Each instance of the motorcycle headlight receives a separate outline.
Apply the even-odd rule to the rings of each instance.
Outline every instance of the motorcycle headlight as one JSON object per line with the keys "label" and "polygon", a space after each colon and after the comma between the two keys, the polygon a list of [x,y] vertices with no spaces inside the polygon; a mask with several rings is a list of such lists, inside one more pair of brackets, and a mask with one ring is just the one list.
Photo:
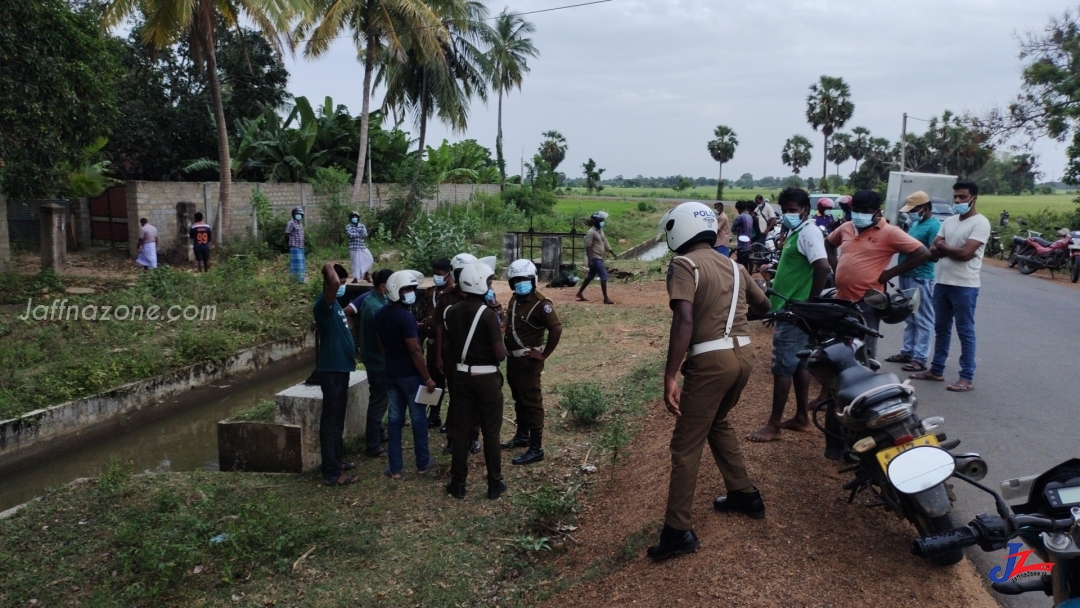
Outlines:
{"label": "motorcycle headlight", "polygon": [[913,404],[903,400],[898,400],[870,407],[870,416],[866,423],[867,427],[872,428],[880,428],[904,419],[912,415],[914,411]]}

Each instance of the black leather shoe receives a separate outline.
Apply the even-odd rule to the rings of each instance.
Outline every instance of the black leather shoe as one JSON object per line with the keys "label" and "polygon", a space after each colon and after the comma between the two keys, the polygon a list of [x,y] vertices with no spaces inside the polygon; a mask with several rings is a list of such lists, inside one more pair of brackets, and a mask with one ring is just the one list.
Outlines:
{"label": "black leather shoe", "polygon": [[489,484],[488,487],[487,498],[490,500],[496,500],[508,489],[504,481],[500,480],[495,485]]}
{"label": "black leather shoe", "polygon": [[693,530],[679,530],[665,525],[661,531],[659,543],[648,548],[646,553],[653,561],[661,561],[677,555],[693,553],[701,546]]}
{"label": "black leather shoe", "polygon": [[482,448],[481,443],[477,440],[472,440],[470,448],[470,453],[475,454],[481,452]]}
{"label": "black leather shoe", "polygon": [[515,434],[511,439],[500,444],[502,449],[512,449],[522,447],[527,447],[529,444],[529,437]]}
{"label": "black leather shoe", "polygon": [[466,496],[466,488],[464,484],[456,484],[451,482],[447,484],[446,489],[447,494],[458,500],[464,500]]}
{"label": "black leather shoe", "polygon": [[754,519],[763,519],[765,516],[765,507],[760,494],[759,490],[755,487],[752,493],[742,492],[730,492],[728,495],[719,497],[714,500],[714,509],[719,512],[725,513],[732,512],[741,512]]}
{"label": "black leather shoe", "polygon": [[442,423],[441,418],[437,415],[435,416],[429,416],[428,421],[428,429],[435,429],[440,427]]}
{"label": "black leather shoe", "polygon": [[544,460],[544,451],[542,445],[542,439],[543,431],[540,429],[532,429],[530,432],[529,445],[529,449],[524,453],[516,457],[512,460],[512,464],[517,465],[527,465]]}
{"label": "black leather shoe", "polygon": [[439,432],[444,434],[447,432],[447,428],[445,424],[444,424],[439,427]]}
{"label": "black leather shoe", "polygon": [[445,455],[451,455],[453,451],[453,440],[449,440],[444,448],[443,447],[442,454]]}

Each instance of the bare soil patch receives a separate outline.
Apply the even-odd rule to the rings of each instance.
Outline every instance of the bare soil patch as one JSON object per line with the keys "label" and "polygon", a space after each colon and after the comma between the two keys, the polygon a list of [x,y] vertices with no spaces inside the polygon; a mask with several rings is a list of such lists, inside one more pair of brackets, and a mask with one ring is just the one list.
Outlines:
{"label": "bare soil patch", "polygon": [[[68,251],[67,256],[67,268],[64,276],[97,279],[109,279],[116,280],[123,279],[134,280],[139,268],[128,255],[125,249],[94,247],[83,251]],[[41,268],[41,259],[38,253],[23,253],[14,256],[12,268],[22,274],[37,274]]]}

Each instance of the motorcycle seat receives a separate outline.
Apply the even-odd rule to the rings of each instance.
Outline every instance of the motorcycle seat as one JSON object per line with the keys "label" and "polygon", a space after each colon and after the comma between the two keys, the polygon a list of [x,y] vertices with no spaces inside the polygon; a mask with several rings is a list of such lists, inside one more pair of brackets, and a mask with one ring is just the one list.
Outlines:
{"label": "motorcycle seat", "polygon": [[[894,373],[875,373],[865,367],[859,366],[842,371],[838,377],[840,389],[836,395],[837,405],[841,408],[846,408],[854,399],[872,389],[883,386],[900,384],[901,380]],[[868,405],[899,396],[904,393],[902,389],[897,388],[893,391],[884,391],[874,396],[873,403],[866,403]]]}
{"label": "motorcycle seat", "polygon": [[1031,237],[1031,240],[1037,243],[1043,247],[1051,246],[1052,242],[1042,238],[1038,237]]}

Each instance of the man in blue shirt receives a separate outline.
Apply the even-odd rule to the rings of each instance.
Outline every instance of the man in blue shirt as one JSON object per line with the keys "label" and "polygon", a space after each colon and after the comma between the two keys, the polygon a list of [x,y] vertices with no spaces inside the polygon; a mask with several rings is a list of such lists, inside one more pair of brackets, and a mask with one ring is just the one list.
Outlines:
{"label": "man in blue shirt", "polygon": [[429,455],[426,407],[416,402],[415,398],[422,384],[430,394],[437,387],[428,370],[419,341],[419,325],[410,308],[416,301],[417,280],[410,270],[395,272],[387,281],[386,287],[389,304],[383,307],[375,314],[374,321],[378,343],[384,358],[388,397],[390,402],[389,419],[389,465],[383,473],[394,479],[400,479],[403,468],[402,435],[406,410],[410,414],[417,471],[423,475],[435,465]]}
{"label": "man in blue shirt", "polygon": [[383,457],[388,452],[382,447],[383,437],[383,420],[388,408],[388,401],[384,359],[378,345],[375,329],[374,315],[388,302],[386,294],[386,282],[393,272],[387,269],[381,269],[372,276],[373,288],[350,303],[344,311],[349,315],[359,315],[359,333],[360,339],[359,354],[367,375],[369,390],[369,400],[366,421],[366,455],[370,457]]}
{"label": "man in blue shirt", "polygon": [[319,339],[319,348],[316,371],[318,375],[323,397],[320,425],[321,471],[326,485],[334,486],[354,484],[359,479],[350,475],[345,475],[342,471],[353,468],[351,463],[343,463],[343,440],[350,373],[356,370],[354,351],[355,347],[345,314],[336,300],[344,294],[344,283],[347,273],[343,267],[327,262],[323,268],[323,293],[313,304],[313,315]]}
{"label": "man in blue shirt", "polygon": [[[933,301],[935,261],[929,261],[899,277],[900,289],[919,289],[921,302],[917,310],[908,317],[903,335],[903,346],[900,353],[886,358],[887,362],[904,363],[903,370],[919,372],[927,370],[931,338],[934,330],[935,320]],[[928,195],[922,191],[916,191],[908,197],[901,212],[911,214],[912,221],[907,233],[929,248],[940,230],[941,222],[932,214],[932,205]],[[900,253],[898,264],[904,262],[907,256]]]}

